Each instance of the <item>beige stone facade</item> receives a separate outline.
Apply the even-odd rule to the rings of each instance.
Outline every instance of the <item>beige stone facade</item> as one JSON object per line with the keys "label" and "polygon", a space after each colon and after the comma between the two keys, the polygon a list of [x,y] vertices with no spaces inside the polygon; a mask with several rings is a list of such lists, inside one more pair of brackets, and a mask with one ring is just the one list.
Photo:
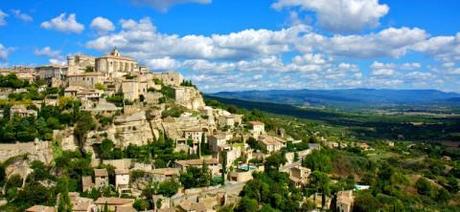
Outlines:
{"label": "beige stone facade", "polygon": [[129,57],[122,56],[116,48],[114,48],[110,54],[100,57],[96,58],[95,65],[95,70],[98,72],[106,74],[106,76],[111,77],[115,77],[113,78],[119,77],[124,74],[132,73],[134,72],[138,72],[139,68],[137,62],[133,59]]}
{"label": "beige stone facade", "polygon": [[103,84],[105,79],[105,78],[104,74],[99,73],[95,72],[86,72],[88,73],[75,74],[71,74],[67,75],[67,79],[69,87],[70,86],[79,86],[87,88],[95,88],[96,83],[97,84]]}
{"label": "beige stone facade", "polygon": [[347,191],[339,191],[337,194],[337,201],[336,203],[337,211],[342,212],[349,212],[353,211],[353,206],[354,198],[352,189]]}

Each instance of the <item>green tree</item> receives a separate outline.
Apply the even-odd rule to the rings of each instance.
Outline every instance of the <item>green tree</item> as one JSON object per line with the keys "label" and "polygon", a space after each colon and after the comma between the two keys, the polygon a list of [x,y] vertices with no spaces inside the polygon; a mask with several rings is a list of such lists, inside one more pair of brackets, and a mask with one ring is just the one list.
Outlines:
{"label": "green tree", "polygon": [[245,197],[243,197],[240,201],[238,205],[235,209],[236,212],[253,212],[258,210],[258,204],[256,200]]}
{"label": "green tree", "polygon": [[88,132],[96,127],[96,124],[93,118],[90,113],[86,112],[81,112],[78,117],[74,131],[74,133],[79,143],[80,148],[82,148],[85,141],[85,137]]}
{"label": "green tree", "polygon": [[61,212],[72,212],[72,206],[69,195],[69,189],[68,191],[69,185],[69,180],[67,177],[64,177],[60,178],[57,184],[56,189],[59,193],[58,207],[58,211]]}
{"label": "green tree", "polygon": [[302,165],[309,168],[313,171],[318,171],[328,173],[332,170],[332,164],[331,160],[329,156],[324,150],[318,151],[319,150],[315,150],[310,154],[303,160]]}
{"label": "green tree", "polygon": [[183,186],[188,189],[188,188],[205,187],[210,185],[211,183],[211,173],[206,164],[202,164],[204,165],[200,168],[196,167],[187,167],[187,169],[185,173],[181,173],[180,178],[180,180]]}
{"label": "green tree", "polygon": [[158,189],[158,194],[160,194],[167,197],[170,197],[177,193],[177,192],[180,187],[180,185],[176,180],[172,179],[160,183]]}
{"label": "green tree", "polygon": [[431,197],[435,196],[434,195],[434,190],[432,185],[430,181],[423,177],[422,177],[418,179],[415,186],[416,186],[417,190],[418,193],[424,195]]}
{"label": "green tree", "polygon": [[273,154],[267,158],[264,165],[265,165],[265,171],[269,172],[272,171],[278,171],[280,166],[286,163],[287,161],[284,155],[280,152]]}
{"label": "green tree", "polygon": [[331,185],[330,179],[326,173],[318,171],[314,171],[311,175],[311,185],[319,192],[321,192],[322,196],[322,202],[321,200],[322,206],[322,208],[324,208],[326,201],[326,197],[330,192],[330,183]]}

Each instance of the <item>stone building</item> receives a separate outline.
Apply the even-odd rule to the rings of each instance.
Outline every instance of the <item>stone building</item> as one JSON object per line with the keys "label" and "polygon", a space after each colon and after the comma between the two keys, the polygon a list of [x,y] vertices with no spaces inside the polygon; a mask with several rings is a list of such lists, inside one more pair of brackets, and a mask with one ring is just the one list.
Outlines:
{"label": "stone building", "polygon": [[65,66],[54,64],[50,64],[52,65],[39,66],[35,68],[36,75],[36,79],[47,81],[45,82],[52,87],[59,87],[64,85],[65,76],[66,76],[68,72],[68,68]]}
{"label": "stone building", "polygon": [[261,135],[265,134],[265,126],[263,122],[255,121],[251,121],[250,123],[249,121],[250,128],[251,126],[250,132],[252,135],[252,136],[256,138]]}
{"label": "stone building", "polygon": [[162,182],[168,180],[176,178],[180,176],[180,169],[178,168],[160,168],[158,169],[153,169],[151,172],[153,179],[156,181]]}
{"label": "stone building", "polygon": [[67,75],[68,86],[81,86],[87,88],[95,88],[96,83],[97,84],[103,84],[105,79],[105,78],[104,74],[96,72],[84,72],[86,73],[75,74],[71,74]]}
{"label": "stone building", "polygon": [[130,79],[128,80],[124,80],[121,85],[121,89],[124,95],[124,98],[130,100],[128,101],[133,101],[139,99],[141,95],[145,97],[148,87],[148,82],[146,81],[140,81],[136,79]]}
{"label": "stone building", "polygon": [[93,69],[94,71],[95,65],[95,59],[94,57],[80,54],[76,54],[78,55],[75,55],[67,57],[68,73],[71,74],[79,74],[83,73],[88,69]]}
{"label": "stone building", "polygon": [[219,116],[218,121],[219,126],[222,127],[232,127],[240,125],[242,121],[242,115],[236,114],[228,114],[230,115],[225,115]]}
{"label": "stone building", "polygon": [[217,133],[216,135],[212,135],[208,136],[209,147],[211,150],[212,151],[217,153],[217,152],[221,151],[223,146],[227,144],[227,141],[231,139],[232,138],[231,133],[229,137],[227,133]]}
{"label": "stone building", "polygon": [[282,147],[284,147],[284,140],[281,139],[276,137],[270,136],[259,136],[258,140],[266,149],[268,153],[276,152],[277,151],[281,150]]}
{"label": "stone building", "polygon": [[337,211],[342,212],[349,212],[353,211],[353,208],[354,198],[352,189],[347,191],[339,191],[337,194],[337,199],[336,203]]}
{"label": "stone building", "polygon": [[162,73],[153,73],[153,78],[156,79],[160,80],[162,81],[164,85],[171,86],[180,86],[184,80],[184,78],[180,73],[176,72],[164,72]]}
{"label": "stone building", "polygon": [[220,173],[221,169],[221,165],[218,160],[219,159],[213,158],[209,158],[211,159],[201,159],[181,160],[177,160],[175,163],[175,167],[181,169],[182,171],[186,171],[187,167],[196,167],[200,168],[205,164],[207,165],[213,176],[218,176]]}
{"label": "stone building", "polygon": [[311,173],[311,170],[308,168],[303,167],[299,165],[297,166],[291,167],[288,171],[289,175],[289,179],[297,186],[299,187],[307,184],[308,183],[308,179]]}
{"label": "stone building", "polygon": [[109,185],[109,178],[108,173],[106,169],[94,169],[95,181],[95,186],[96,188],[100,188],[105,187]]}
{"label": "stone building", "polygon": [[83,192],[90,191],[94,186],[94,184],[91,176],[82,176],[82,190]]}
{"label": "stone building", "polygon": [[123,56],[120,53],[117,48],[114,48],[109,54],[101,57],[96,58],[95,65],[95,69],[96,71],[104,74],[109,77],[117,78],[129,73],[137,72],[139,69],[137,62],[133,59],[129,57]]}
{"label": "stone building", "polygon": [[37,117],[37,111],[28,109],[23,105],[13,105],[10,109],[10,118],[12,118],[15,116],[22,117]]}
{"label": "stone building", "polygon": [[95,202],[96,206],[97,204],[98,211],[103,211],[105,206],[107,205],[110,212],[111,211],[120,211],[121,208],[127,208],[132,207],[133,203],[134,203],[134,199],[123,198],[111,197],[99,197]]}
{"label": "stone building", "polygon": [[120,193],[128,189],[129,189],[129,185],[130,179],[129,170],[127,169],[116,169],[115,172],[115,186],[116,188]]}

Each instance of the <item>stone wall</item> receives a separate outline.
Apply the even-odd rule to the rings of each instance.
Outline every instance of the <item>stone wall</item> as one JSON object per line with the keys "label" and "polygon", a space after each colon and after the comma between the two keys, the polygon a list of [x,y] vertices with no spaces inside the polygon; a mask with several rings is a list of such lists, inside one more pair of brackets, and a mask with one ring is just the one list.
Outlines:
{"label": "stone wall", "polygon": [[39,160],[47,164],[48,164],[52,161],[53,157],[50,143],[46,141],[36,141],[32,142],[21,143],[9,144],[0,144],[0,161],[3,162],[8,159],[15,156],[26,154],[28,154],[30,160]]}
{"label": "stone wall", "polygon": [[197,110],[201,109],[205,107],[205,104],[202,96],[198,90],[196,88],[192,87],[176,87],[175,90],[175,99],[176,103],[185,107],[191,110]]}

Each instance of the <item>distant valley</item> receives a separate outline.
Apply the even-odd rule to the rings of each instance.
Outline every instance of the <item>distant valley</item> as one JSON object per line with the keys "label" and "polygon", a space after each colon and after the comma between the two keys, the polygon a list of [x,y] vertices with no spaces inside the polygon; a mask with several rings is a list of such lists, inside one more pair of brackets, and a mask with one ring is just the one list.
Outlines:
{"label": "distant valley", "polygon": [[419,106],[440,107],[455,107],[460,106],[460,94],[451,92],[445,92],[437,90],[403,90],[381,89],[346,89],[324,90],[315,90],[304,89],[300,90],[268,90],[260,91],[256,90],[231,92],[221,92],[209,94],[211,96],[226,98],[263,102],[279,103],[288,104],[299,106],[324,107],[355,108],[377,108],[386,107],[409,106],[415,107]]}

